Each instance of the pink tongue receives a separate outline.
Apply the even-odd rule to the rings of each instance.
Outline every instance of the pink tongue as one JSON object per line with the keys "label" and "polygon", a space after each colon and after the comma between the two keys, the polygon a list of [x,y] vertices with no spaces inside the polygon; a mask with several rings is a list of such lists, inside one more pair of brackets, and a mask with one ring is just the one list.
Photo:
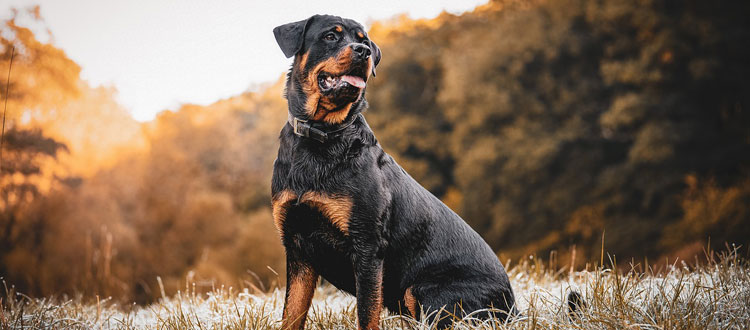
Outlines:
{"label": "pink tongue", "polygon": [[359,88],[363,88],[367,85],[366,84],[362,78],[354,76],[346,75],[341,77],[341,80],[346,82],[355,87]]}

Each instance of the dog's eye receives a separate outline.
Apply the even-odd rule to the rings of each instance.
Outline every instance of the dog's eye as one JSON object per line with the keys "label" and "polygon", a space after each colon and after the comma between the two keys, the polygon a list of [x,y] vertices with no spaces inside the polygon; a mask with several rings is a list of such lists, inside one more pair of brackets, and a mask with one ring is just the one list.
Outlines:
{"label": "dog's eye", "polygon": [[336,40],[336,35],[334,33],[330,32],[323,37],[323,39],[328,41],[332,41]]}

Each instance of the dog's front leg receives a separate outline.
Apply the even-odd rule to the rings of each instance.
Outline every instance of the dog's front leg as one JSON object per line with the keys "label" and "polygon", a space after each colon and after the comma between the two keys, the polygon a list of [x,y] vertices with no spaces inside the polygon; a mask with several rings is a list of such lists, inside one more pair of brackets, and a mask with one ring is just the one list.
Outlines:
{"label": "dog's front leg", "polygon": [[307,263],[296,260],[291,260],[287,255],[287,283],[282,325],[282,330],[300,330],[304,328],[307,313],[310,307],[318,278],[318,275],[311,266]]}
{"label": "dog's front leg", "polygon": [[356,281],[356,289],[359,330],[379,330],[379,325],[380,315],[382,308],[382,288],[383,266],[383,260],[376,257],[376,247],[361,253],[356,257],[354,262]]}

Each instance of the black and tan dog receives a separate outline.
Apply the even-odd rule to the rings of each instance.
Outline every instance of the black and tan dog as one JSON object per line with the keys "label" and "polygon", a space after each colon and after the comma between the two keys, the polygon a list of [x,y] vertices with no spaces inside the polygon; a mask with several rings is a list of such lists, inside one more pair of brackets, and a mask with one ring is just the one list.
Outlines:
{"label": "black and tan dog", "polygon": [[364,97],[367,82],[381,58],[380,51],[357,22],[339,17],[317,15],[305,20],[286,24],[273,29],[276,40],[286,56],[295,58],[286,85],[290,121],[281,130],[278,157],[274,165],[272,188],[273,217],[282,239],[287,258],[287,285],[282,329],[302,329],[319,275],[340,289],[356,296],[359,329],[377,329],[382,308],[419,317],[420,307],[432,311],[442,308],[459,314],[492,307],[501,311],[494,316],[502,318],[515,313],[513,293],[505,270],[486,242],[456,214],[413,179],[381,148],[361,113],[368,107]]}

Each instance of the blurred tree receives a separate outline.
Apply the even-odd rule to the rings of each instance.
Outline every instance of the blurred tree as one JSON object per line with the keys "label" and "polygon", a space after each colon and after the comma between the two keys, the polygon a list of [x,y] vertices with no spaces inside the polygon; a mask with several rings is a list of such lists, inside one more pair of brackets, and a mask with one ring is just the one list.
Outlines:
{"label": "blurred tree", "polygon": [[44,136],[40,130],[26,130],[14,128],[4,133],[3,161],[0,165],[0,274],[6,276],[8,280],[31,293],[35,293],[34,286],[38,279],[30,272],[43,256],[33,253],[50,226],[44,217],[31,217],[27,214],[36,207],[41,199],[42,193],[58,180],[43,169],[44,162],[50,159],[54,160],[60,152],[67,151],[67,147],[51,138]]}
{"label": "blurred tree", "polygon": [[265,267],[283,271],[282,251],[269,211],[270,175],[276,149],[278,132],[286,118],[286,104],[280,97],[284,85],[281,80],[260,93],[247,93],[205,106],[186,105],[175,111],[165,111],[154,122],[140,126],[113,100],[114,88],[90,88],[80,77],[80,68],[55,46],[38,41],[30,28],[19,25],[18,20],[37,27],[44,25],[37,6],[27,11],[13,11],[0,32],[0,70],[7,72],[12,46],[17,47],[9,86],[1,85],[3,93],[9,87],[8,126],[1,180],[4,203],[0,213],[0,276],[27,294],[44,295],[64,293],[109,296],[142,302],[150,301],[161,296],[156,277],[160,276],[169,295],[183,288],[186,280],[196,281],[200,291],[221,283],[241,287],[248,281],[261,288],[278,282],[278,277]]}
{"label": "blurred tree", "polygon": [[[680,243],[669,239],[668,249],[658,241],[674,232],[669,225],[686,216],[682,193],[686,176],[713,177],[721,188],[748,176],[743,172],[750,164],[750,86],[744,80],[750,70],[750,25],[744,16],[750,5],[744,2],[647,1],[637,2],[568,0],[551,2],[495,1],[459,17],[445,14],[433,21],[398,22],[373,26],[372,39],[381,41],[384,58],[369,94],[371,122],[383,145],[425,186],[451,204],[498,250],[514,257],[577,245],[587,255],[598,255],[602,231],[607,231],[606,249],[623,257],[657,256],[679,248]],[[746,228],[734,220],[727,223],[750,238]],[[724,239],[739,239],[722,233],[713,242],[722,245]],[[436,152],[440,157],[423,157]]]}
{"label": "blurred tree", "polygon": [[6,84],[5,75],[9,70],[11,50],[16,47],[8,98],[8,109],[15,109],[8,113],[8,120],[22,119],[28,121],[34,117],[47,115],[54,111],[61,105],[78,96],[80,92],[78,81],[81,69],[78,65],[67,57],[63,51],[47,43],[39,42],[30,28],[18,25],[17,21],[20,17],[29,18],[34,24],[43,25],[43,21],[39,15],[39,6],[22,11],[11,9],[11,17],[7,20],[2,21],[0,33],[0,72],[3,72],[3,79],[0,79],[0,89],[5,101]]}
{"label": "blurred tree", "polygon": [[[605,249],[622,258],[695,253],[710,235],[712,244],[749,243],[750,87],[745,78],[750,74],[750,22],[745,18],[750,2],[571,0],[551,1],[496,0],[460,16],[444,14],[435,19],[413,21],[404,17],[374,25],[370,33],[385,55],[367,91],[371,108],[366,115],[382,144],[412,176],[456,210],[499,251],[511,258],[558,249],[561,264],[566,264],[566,251],[575,247],[579,264],[599,256],[602,233],[606,232]],[[0,211],[0,275],[31,294],[76,293],[110,295],[126,300],[151,301],[161,296],[156,277],[160,275],[168,295],[194,280],[199,290],[218,284],[261,287],[279,280],[267,266],[281,273],[285,259],[269,211],[269,185],[279,129],[285,124],[287,109],[282,96],[283,79],[257,93],[246,93],[205,106],[187,105],[140,126],[112,98],[114,89],[92,88],[80,79],[80,68],[55,46],[38,41],[30,29],[18,25],[16,17],[24,13],[39,21],[38,7],[26,12],[15,12],[0,32],[0,72],[7,72],[10,46],[15,45],[18,53],[9,87],[9,120],[7,159],[0,172],[3,207]]]}

